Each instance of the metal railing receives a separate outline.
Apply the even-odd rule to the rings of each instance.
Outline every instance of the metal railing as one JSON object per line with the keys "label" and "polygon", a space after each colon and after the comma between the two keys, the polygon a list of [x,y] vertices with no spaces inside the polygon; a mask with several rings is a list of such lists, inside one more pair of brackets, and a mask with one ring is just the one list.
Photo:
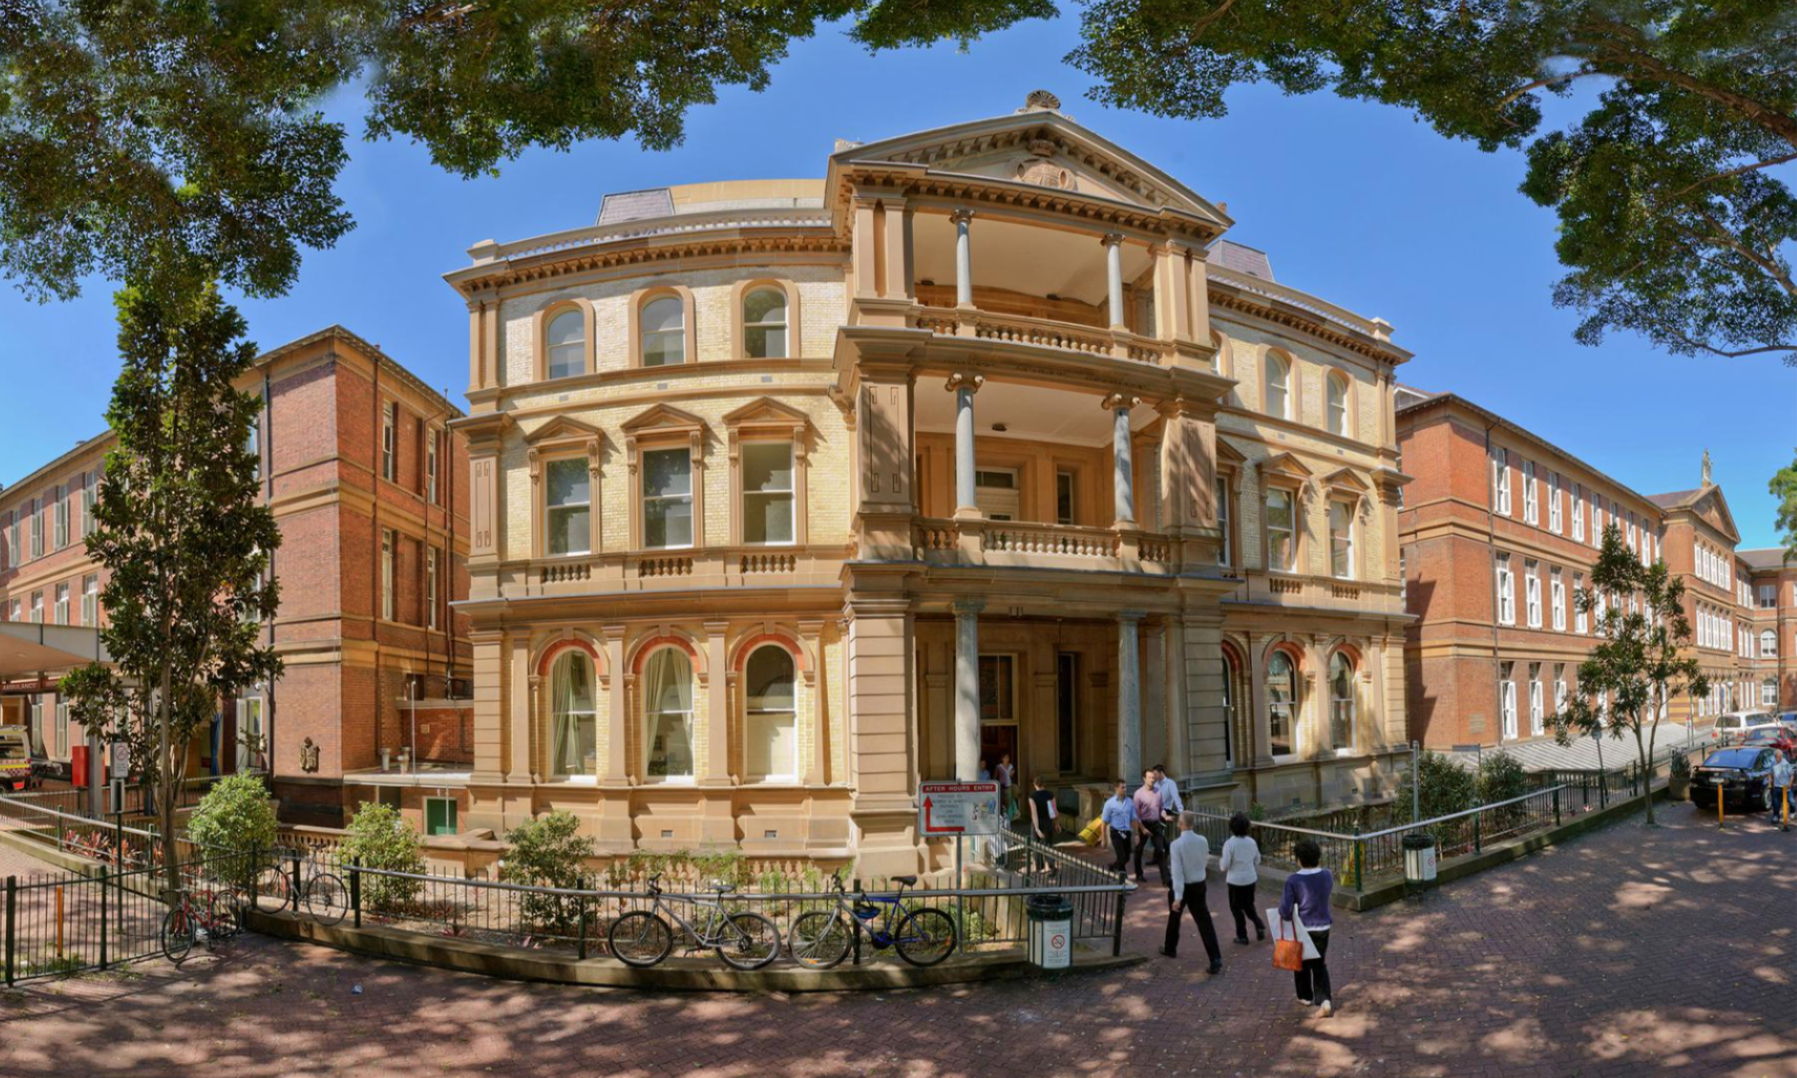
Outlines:
{"label": "metal railing", "polygon": [[[1258,821],[1250,823],[1250,836],[1256,840],[1265,863],[1290,869],[1297,868],[1296,844],[1307,838],[1319,844],[1323,866],[1329,868],[1341,885],[1357,891],[1403,875],[1403,838],[1412,832],[1427,832],[1437,840],[1437,857],[1444,859],[1482,852],[1485,846],[1558,825],[1568,810],[1565,800],[1566,787],[1557,786],[1443,816],[1363,833],[1342,834],[1325,830]],[[1216,851],[1228,836],[1228,816],[1199,811],[1199,829]]]}

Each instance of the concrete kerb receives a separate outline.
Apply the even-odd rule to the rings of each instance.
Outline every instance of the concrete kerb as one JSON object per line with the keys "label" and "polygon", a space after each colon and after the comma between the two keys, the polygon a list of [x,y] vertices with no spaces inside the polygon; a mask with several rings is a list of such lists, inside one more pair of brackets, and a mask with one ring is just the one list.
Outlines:
{"label": "concrete kerb", "polygon": [[[326,926],[285,913],[251,911],[248,927],[265,935],[317,944],[366,955],[511,980],[654,990],[753,992],[826,992],[884,990],[1048,976],[1028,962],[1021,948],[1010,948],[1001,955],[957,955],[935,967],[917,968],[898,962],[882,962],[817,971],[776,964],[759,971],[739,971],[720,966],[715,959],[673,959],[653,968],[637,969],[611,958],[580,959],[451,937],[440,937],[377,926]],[[1140,954],[1113,955],[1076,951],[1070,973],[1088,973],[1123,969],[1146,961]]]}

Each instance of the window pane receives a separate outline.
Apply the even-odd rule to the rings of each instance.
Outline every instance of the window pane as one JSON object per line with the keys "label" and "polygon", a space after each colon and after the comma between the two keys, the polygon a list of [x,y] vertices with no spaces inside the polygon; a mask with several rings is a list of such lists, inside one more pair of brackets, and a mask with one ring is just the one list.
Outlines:
{"label": "window pane", "polygon": [[644,475],[643,492],[646,497],[659,497],[690,495],[690,459],[688,451],[684,449],[651,451],[643,454]]}
{"label": "window pane", "polygon": [[746,667],[747,706],[750,711],[790,711],[795,707],[794,684],[794,666],[791,655],[781,647],[769,645],[759,648],[751,655]]}
{"label": "window pane", "polygon": [[1275,755],[1289,755],[1294,751],[1292,720],[1294,700],[1294,684],[1293,671],[1289,658],[1276,652],[1268,666],[1269,736],[1271,753]]}
{"label": "window pane", "polygon": [[642,361],[645,366],[657,366],[683,363],[685,358],[684,305],[677,297],[662,297],[646,305],[641,313]]}
{"label": "window pane", "polygon": [[575,504],[586,504],[590,503],[589,488],[589,473],[586,460],[582,458],[568,458],[550,461],[547,465],[547,504],[552,507]]}
{"label": "window pane", "polygon": [[595,699],[590,660],[580,652],[568,652],[556,661],[551,691],[551,743],[552,773],[559,775],[591,774],[596,771]]}
{"label": "window pane", "polygon": [[683,332],[674,332],[645,334],[643,341],[643,353],[642,362],[645,367],[682,364],[685,360],[684,345],[685,341]]}
{"label": "window pane", "polygon": [[645,546],[652,548],[691,546],[692,542],[691,502],[689,498],[646,499],[644,506]]}
{"label": "window pane", "polygon": [[678,330],[683,329],[683,302],[674,296],[664,296],[649,303],[644,307],[641,318],[643,332]]}
{"label": "window pane", "polygon": [[764,288],[751,291],[744,300],[744,319],[746,324],[773,324],[784,325],[786,318],[785,308],[786,304],[784,293],[778,289]]}
{"label": "window pane", "polygon": [[1057,472],[1057,523],[1067,525],[1073,524],[1073,475],[1067,472]]}
{"label": "window pane", "polygon": [[551,508],[547,513],[548,553],[552,555],[590,553],[590,510],[586,507]]}
{"label": "window pane", "polygon": [[797,776],[797,749],[795,716],[789,712],[752,713],[747,718],[746,766],[750,777],[761,779],[772,777],[789,778]]}
{"label": "window pane", "polygon": [[648,775],[656,777],[690,777],[693,773],[691,733],[691,670],[686,656],[676,648],[668,647],[657,651],[649,658],[644,677],[644,696],[648,746],[646,771]]}
{"label": "window pane", "polygon": [[584,373],[584,360],[583,317],[578,311],[567,311],[555,317],[549,325],[546,335],[549,348],[548,378],[559,378]]}
{"label": "window pane", "polygon": [[789,494],[751,494],[744,496],[743,541],[750,544],[769,544],[790,543],[794,541],[794,497]]}
{"label": "window pane", "polygon": [[743,489],[747,492],[784,492],[793,490],[792,448],[790,443],[773,442],[769,443],[749,443],[743,446],[742,461]]}

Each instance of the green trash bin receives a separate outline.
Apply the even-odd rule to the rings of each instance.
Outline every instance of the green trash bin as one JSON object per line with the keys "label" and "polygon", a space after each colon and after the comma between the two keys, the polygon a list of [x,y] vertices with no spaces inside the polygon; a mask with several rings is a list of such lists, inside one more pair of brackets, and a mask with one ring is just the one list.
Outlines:
{"label": "green trash bin", "polygon": [[1026,901],[1026,916],[1028,924],[1028,950],[1030,963],[1040,968],[1052,970],[1069,968],[1071,964],[1071,923],[1074,906],[1065,896],[1054,894],[1031,895]]}

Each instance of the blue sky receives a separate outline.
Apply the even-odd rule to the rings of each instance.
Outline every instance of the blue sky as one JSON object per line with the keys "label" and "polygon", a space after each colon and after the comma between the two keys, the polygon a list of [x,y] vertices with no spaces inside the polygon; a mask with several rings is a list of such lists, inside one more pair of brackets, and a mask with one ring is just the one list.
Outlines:
{"label": "blue sky", "polygon": [[[1396,326],[1396,340],[1416,354],[1399,377],[1427,389],[1453,390],[1522,424],[1644,493],[1693,487],[1707,447],[1747,547],[1776,543],[1766,479],[1792,456],[1797,373],[1773,360],[1696,360],[1667,356],[1626,335],[1593,350],[1572,342],[1573,315],[1552,308],[1554,219],[1515,192],[1524,167],[1518,154],[1488,155],[1443,139],[1402,111],[1323,96],[1288,98],[1262,86],[1237,90],[1224,120],[1175,121],[1104,109],[1084,97],[1091,80],[1058,60],[1077,42],[1072,20],[1024,25],[958,51],[949,47],[870,56],[833,28],[794,46],[763,94],[725,87],[717,104],[690,113],[685,144],[657,154],[630,143],[587,143],[567,153],[532,152],[492,177],[466,182],[438,170],[414,144],[361,142],[360,100],[346,91],[325,106],[357,139],[338,187],[359,226],[333,250],[308,253],[299,282],[285,298],[242,303],[255,342],[270,348],[337,321],[379,345],[459,403],[466,384],[466,310],[439,275],[467,263],[466,247],[484,238],[508,240],[591,223],[605,192],[711,179],[821,176],[835,137],[868,140],[1012,110],[1036,87],[1054,91],[1071,117],[1153,161],[1210,199],[1226,201],[1237,224],[1229,238],[1268,251],[1279,280]],[[0,410],[0,482],[12,482],[99,429],[117,364],[110,285],[95,279],[78,301],[37,306],[8,285],[0,290],[0,383],[11,406]]]}

